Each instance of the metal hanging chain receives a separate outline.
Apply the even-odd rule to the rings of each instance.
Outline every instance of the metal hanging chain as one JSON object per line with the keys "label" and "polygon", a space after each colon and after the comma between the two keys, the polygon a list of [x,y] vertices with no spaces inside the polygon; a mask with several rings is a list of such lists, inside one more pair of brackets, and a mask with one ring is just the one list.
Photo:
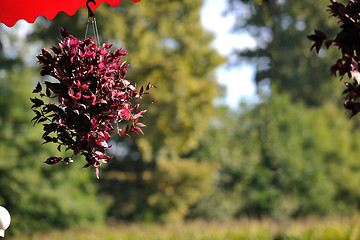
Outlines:
{"label": "metal hanging chain", "polygon": [[96,5],[96,4],[95,0],[87,0],[86,7],[87,5],[88,13],[88,20],[86,28],[85,37],[86,40],[87,36],[87,35],[90,22],[91,22],[91,24],[95,40],[97,46],[98,48],[100,44],[99,35],[96,22],[95,16],[93,12],[89,6],[89,4],[90,2]]}

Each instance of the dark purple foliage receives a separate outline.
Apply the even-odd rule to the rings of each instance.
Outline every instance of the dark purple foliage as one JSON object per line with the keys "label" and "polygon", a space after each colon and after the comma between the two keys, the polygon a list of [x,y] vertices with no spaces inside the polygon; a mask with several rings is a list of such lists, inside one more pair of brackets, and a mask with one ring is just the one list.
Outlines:
{"label": "dark purple foliage", "polygon": [[350,118],[360,112],[360,74],[359,70],[360,52],[360,3],[356,0],[349,0],[347,6],[345,6],[341,3],[336,2],[335,0],[331,0],[331,5],[328,6],[331,16],[338,18],[339,20],[341,30],[334,39],[328,39],[324,33],[316,29],[314,34],[307,37],[314,42],[311,48],[311,50],[315,47],[317,54],[324,42],[327,49],[332,45],[335,45],[341,53],[341,57],[336,62],[330,69],[331,74],[335,75],[339,75],[341,80],[346,75],[353,80],[345,83],[346,89],[342,92],[345,96],[344,108],[351,112]]}
{"label": "dark purple foliage", "polygon": [[[129,133],[143,133],[141,128],[146,126],[138,121],[147,110],[139,111],[142,96],[149,93],[149,89],[156,86],[149,84],[145,87],[141,86],[140,92],[136,90],[136,86],[131,85],[125,78],[128,64],[121,62],[121,57],[127,54],[125,50],[117,49],[113,54],[109,50],[112,45],[108,44],[98,47],[91,39],[79,40],[62,29],[61,34],[63,39],[57,47],[53,46],[50,52],[44,48],[37,57],[42,67],[41,76],[50,75],[57,81],[45,81],[45,94],[39,82],[33,92],[39,94],[41,98],[51,99],[48,104],[36,97],[31,99],[33,104],[32,108],[36,115],[32,120],[35,124],[43,122],[44,133],[42,137],[46,143],[52,142],[58,145],[58,150],[61,151],[61,146],[65,146],[65,151],[72,150],[74,155],[80,154],[84,156],[87,162],[86,167],[94,165],[98,177],[98,167],[103,163],[109,162],[112,158],[104,153],[109,147],[110,131],[114,130],[113,125],[117,127],[118,134],[122,136],[129,136]],[[56,157],[51,157],[44,162],[53,165],[61,161],[67,164],[73,161],[68,157],[64,159]]]}

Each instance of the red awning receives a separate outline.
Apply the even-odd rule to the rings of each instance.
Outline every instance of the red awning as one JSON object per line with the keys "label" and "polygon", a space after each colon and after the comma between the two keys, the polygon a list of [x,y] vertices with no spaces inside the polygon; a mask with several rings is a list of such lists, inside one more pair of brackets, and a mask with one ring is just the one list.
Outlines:
{"label": "red awning", "polygon": [[[18,20],[23,19],[30,23],[34,22],[38,16],[43,16],[50,20],[52,20],[58,13],[62,11],[71,16],[75,14],[77,10],[81,7],[86,7],[86,0],[1,0],[0,7],[0,23],[3,23],[9,27],[12,27]],[[96,0],[96,6],[90,3],[90,7],[93,11],[103,2],[107,2],[110,6],[115,7],[122,1],[120,0]],[[142,0],[131,0],[134,2],[139,2]]]}

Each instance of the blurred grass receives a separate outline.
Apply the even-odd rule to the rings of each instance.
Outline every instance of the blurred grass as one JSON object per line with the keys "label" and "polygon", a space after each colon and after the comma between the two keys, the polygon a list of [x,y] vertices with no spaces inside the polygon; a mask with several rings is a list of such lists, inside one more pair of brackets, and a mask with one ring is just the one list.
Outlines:
{"label": "blurred grass", "polygon": [[135,223],[120,223],[115,225],[87,227],[59,231],[36,233],[31,236],[25,235],[12,238],[5,238],[11,240],[26,240],[30,239],[45,240],[61,240],[65,239],[70,240],[96,240],[100,239],[107,240],[208,240],[291,240],[355,240],[360,239],[360,217],[346,218],[341,218],[340,217],[323,219],[315,218],[309,218],[301,220],[293,220],[278,222],[271,220],[242,220],[222,223],[218,222],[197,221],[180,224],[157,224]]}

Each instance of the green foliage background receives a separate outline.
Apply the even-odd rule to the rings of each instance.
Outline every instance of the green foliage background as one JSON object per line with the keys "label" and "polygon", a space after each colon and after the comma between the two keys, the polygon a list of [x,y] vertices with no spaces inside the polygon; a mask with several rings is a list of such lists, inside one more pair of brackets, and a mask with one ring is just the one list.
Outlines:
{"label": "green foliage background", "polygon": [[[359,126],[357,118],[349,122],[340,103],[341,84],[329,76],[328,69],[337,53],[331,52],[315,57],[309,50],[311,43],[305,37],[316,28],[326,29],[330,35],[336,32],[336,21],[329,20],[325,10],[328,1],[264,1],[263,6],[254,6],[253,1],[241,0],[228,1],[229,13],[238,17],[234,31],[246,31],[256,38],[258,48],[235,53],[231,60],[252,62],[257,68],[256,77],[260,98],[258,103],[241,103],[236,110],[214,104],[214,98],[221,96],[221,87],[217,84],[214,70],[226,61],[210,46],[214,36],[200,25],[200,9],[203,1],[184,0],[180,1],[153,0],[136,4],[123,0],[117,9],[102,4],[95,12],[102,43],[113,43],[116,48],[124,47],[129,53],[126,59],[130,65],[127,78],[139,86],[150,81],[159,87],[141,102],[148,111],[144,116],[145,135],[121,139],[114,135],[112,152],[114,158],[110,163],[101,167],[100,180],[96,180],[93,169],[80,169],[84,162],[79,157],[72,166],[45,166],[42,161],[56,153],[55,146],[41,146],[42,126],[32,126],[29,120],[33,117],[29,99],[39,77],[39,67],[35,65],[34,52],[38,53],[41,48],[57,44],[60,25],[75,36],[83,39],[88,14],[83,8],[71,17],[61,13],[51,22],[41,18],[36,21],[25,40],[18,36],[16,30],[0,28],[0,204],[10,211],[13,219],[9,234],[23,233],[54,228],[65,228],[105,221],[133,220],[148,222],[178,223],[188,219],[203,218],[217,220],[228,220],[246,217],[257,218],[269,217],[281,222],[285,220],[314,215],[325,216],[357,214],[359,210],[360,193],[357,188],[360,182],[360,163],[357,158],[360,143],[357,137]],[[154,97],[158,102],[150,104]]]}

